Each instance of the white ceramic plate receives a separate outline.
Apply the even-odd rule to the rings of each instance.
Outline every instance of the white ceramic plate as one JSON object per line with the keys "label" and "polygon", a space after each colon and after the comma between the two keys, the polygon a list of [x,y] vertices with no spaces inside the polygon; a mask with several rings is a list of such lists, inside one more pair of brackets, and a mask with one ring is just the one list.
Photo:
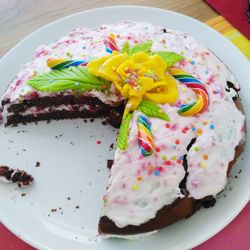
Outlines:
{"label": "white ceramic plate", "polygon": [[[202,209],[189,219],[181,221],[161,231],[157,234],[138,241],[113,240],[100,240],[97,236],[97,227],[103,194],[106,187],[108,172],[106,168],[106,159],[112,159],[113,151],[109,149],[109,145],[115,141],[116,135],[113,128],[101,125],[100,121],[85,123],[81,120],[69,121],[54,121],[49,124],[42,122],[36,125],[19,126],[15,128],[5,128],[0,125],[0,163],[25,169],[35,177],[35,184],[28,189],[22,190],[16,188],[12,185],[0,184],[0,220],[13,232],[27,242],[40,249],[93,249],[97,250],[114,249],[165,249],[188,249],[199,244],[215,234],[231,221],[241,210],[250,198],[250,168],[246,167],[250,156],[246,154],[234,170],[233,177],[241,168],[242,172],[238,178],[231,178],[228,187],[220,197],[215,207],[206,210]],[[219,57],[226,63],[238,80],[242,88],[241,94],[248,121],[250,102],[246,95],[250,92],[250,65],[244,56],[225,38],[207,26],[189,17],[169,11],[143,7],[114,7],[92,10],[80,13],[61,19],[46,26],[27,37],[7,53],[0,62],[0,72],[1,78],[0,95],[2,95],[6,87],[15,75],[20,65],[30,60],[35,49],[42,44],[47,44],[59,38],[70,30],[79,26],[96,27],[104,23],[113,23],[126,20],[144,21],[189,33],[208,46]],[[35,165],[36,161],[42,162],[38,169]],[[100,145],[95,144],[97,140],[102,141]],[[244,151],[248,152],[248,144]],[[55,212],[50,211],[57,208]]]}

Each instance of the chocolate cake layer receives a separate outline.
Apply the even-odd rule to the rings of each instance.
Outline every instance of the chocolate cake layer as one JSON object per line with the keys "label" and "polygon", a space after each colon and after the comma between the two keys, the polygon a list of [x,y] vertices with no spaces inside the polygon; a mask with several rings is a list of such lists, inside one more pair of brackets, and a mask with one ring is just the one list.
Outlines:
{"label": "chocolate cake layer", "polygon": [[[84,110],[80,111],[68,111],[64,110],[60,111],[54,111],[45,113],[41,113],[34,115],[30,114],[30,115],[15,114],[7,116],[7,121],[4,126],[15,125],[16,125],[20,123],[26,124],[27,123],[39,121],[43,121],[56,120],[66,119],[85,118],[103,118],[107,117],[107,122],[116,128],[119,127],[121,120],[122,114],[119,110],[115,109],[109,109],[106,107],[101,107],[101,108],[95,111]],[[116,114],[114,117],[114,113]]]}
{"label": "chocolate cake layer", "polygon": [[[95,97],[87,96],[82,96],[66,95],[60,94],[62,95],[39,97],[30,99],[26,99],[19,103],[14,104],[10,104],[8,108],[7,107],[7,111],[10,113],[17,113],[25,111],[26,109],[34,106],[38,107],[42,107],[59,106],[63,104],[66,105],[72,104],[70,105],[79,104],[92,104],[101,105],[109,107],[114,107],[110,105],[105,104],[99,99]],[[2,102],[3,106],[7,104],[9,104],[6,100]],[[123,102],[119,103],[116,103],[114,106],[119,106],[123,104]]]}

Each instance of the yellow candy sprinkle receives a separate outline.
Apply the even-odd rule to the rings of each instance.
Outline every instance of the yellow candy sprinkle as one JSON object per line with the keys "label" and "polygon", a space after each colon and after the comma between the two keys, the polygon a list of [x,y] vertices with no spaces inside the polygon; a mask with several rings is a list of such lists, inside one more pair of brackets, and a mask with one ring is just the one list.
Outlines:
{"label": "yellow candy sprinkle", "polygon": [[202,168],[206,168],[206,163],[204,162],[202,162],[201,165]]}
{"label": "yellow candy sprinkle", "polygon": [[167,160],[167,156],[166,155],[162,155],[161,159],[162,157],[162,160],[166,161]]}
{"label": "yellow candy sprinkle", "polygon": [[137,184],[133,184],[132,189],[132,190],[136,191],[134,190],[138,190],[138,185]]}
{"label": "yellow candy sprinkle", "polygon": [[202,135],[203,132],[202,129],[198,129],[196,132],[196,133],[198,136]]}
{"label": "yellow candy sprinkle", "polygon": [[172,156],[171,159],[172,160],[174,161],[178,158],[176,156]]}

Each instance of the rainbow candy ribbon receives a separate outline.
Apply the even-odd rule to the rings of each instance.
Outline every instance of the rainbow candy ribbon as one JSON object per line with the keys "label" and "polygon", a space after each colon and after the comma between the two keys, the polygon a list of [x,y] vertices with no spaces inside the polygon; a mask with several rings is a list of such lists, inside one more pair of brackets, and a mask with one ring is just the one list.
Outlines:
{"label": "rainbow candy ribbon", "polygon": [[80,59],[72,60],[70,60],[62,58],[60,59],[48,59],[47,62],[47,66],[53,70],[57,70],[67,68],[73,66],[81,66],[79,65],[85,66],[88,62],[84,60]]}
{"label": "rainbow candy ribbon", "polygon": [[209,98],[207,90],[203,84],[197,79],[193,76],[191,75],[187,72],[176,67],[172,66],[169,71],[171,75],[185,85],[193,90],[196,94],[197,98],[195,102],[188,104],[180,105],[178,112],[180,115],[187,116],[197,115],[203,112],[207,109],[209,102]]}
{"label": "rainbow candy ribbon", "polygon": [[116,43],[114,34],[110,34],[104,39],[104,43],[106,47],[106,51],[111,54],[112,54],[113,51],[119,51],[119,49]]}
{"label": "rainbow candy ribbon", "polygon": [[140,149],[143,156],[147,156],[151,155],[154,151],[155,147],[152,134],[151,129],[150,121],[147,118],[147,117],[141,115],[137,118],[138,134],[138,140]]}

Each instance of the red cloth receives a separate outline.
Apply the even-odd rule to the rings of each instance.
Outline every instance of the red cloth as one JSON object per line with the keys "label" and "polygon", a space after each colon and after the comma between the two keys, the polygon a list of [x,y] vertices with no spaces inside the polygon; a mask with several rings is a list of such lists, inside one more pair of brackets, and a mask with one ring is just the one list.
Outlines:
{"label": "red cloth", "polygon": [[248,9],[248,0],[207,0],[205,1],[209,4],[225,18],[229,22],[237,29],[249,39],[250,39],[250,23],[248,23],[246,14]]}
{"label": "red cloth", "polygon": [[[250,223],[250,201],[247,206],[243,210],[228,226],[216,235],[204,243],[197,247],[192,250],[234,250],[238,249],[243,250],[250,250],[250,231],[249,227]],[[0,223],[0,250],[35,250],[31,247],[23,242],[9,231],[2,225]]]}

